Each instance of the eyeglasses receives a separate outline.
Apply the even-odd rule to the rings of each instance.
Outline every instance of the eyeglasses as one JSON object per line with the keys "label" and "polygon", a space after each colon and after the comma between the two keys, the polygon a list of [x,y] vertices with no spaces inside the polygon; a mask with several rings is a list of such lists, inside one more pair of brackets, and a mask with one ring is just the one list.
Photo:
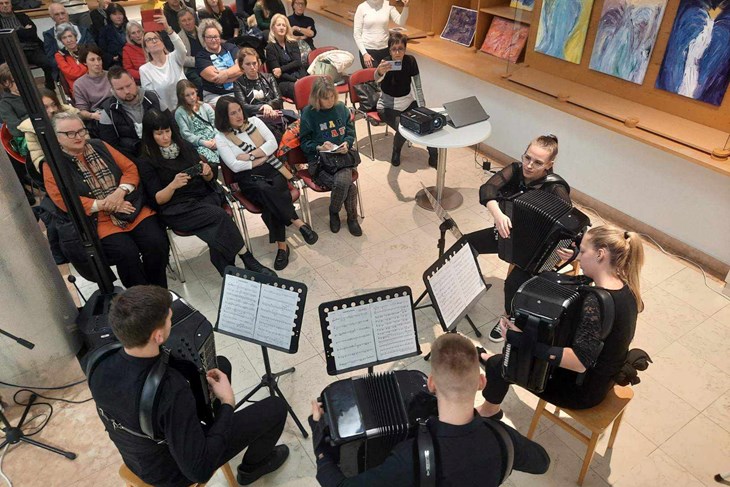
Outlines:
{"label": "eyeglasses", "polygon": [[81,129],[76,131],[57,131],[57,134],[61,134],[70,139],[76,139],[85,137],[88,133],[88,129],[84,128]]}
{"label": "eyeglasses", "polygon": [[522,162],[525,166],[529,166],[531,165],[535,167],[537,169],[541,169],[548,163],[534,158],[526,153],[522,155]]}
{"label": "eyeglasses", "polygon": [[204,36],[205,39],[210,40],[220,40],[221,37],[219,36]]}
{"label": "eyeglasses", "polygon": [[390,49],[390,52],[394,52],[397,53],[401,52],[405,52],[405,48],[403,47],[394,47]]}
{"label": "eyeglasses", "polygon": [[144,41],[146,43],[154,43],[161,42],[161,40],[157,37],[154,37],[150,38],[145,38]]}

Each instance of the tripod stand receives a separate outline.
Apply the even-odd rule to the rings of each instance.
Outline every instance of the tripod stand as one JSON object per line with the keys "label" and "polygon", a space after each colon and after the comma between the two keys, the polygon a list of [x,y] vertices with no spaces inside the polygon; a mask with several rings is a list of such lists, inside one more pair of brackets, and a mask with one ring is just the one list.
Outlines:
{"label": "tripod stand", "polygon": [[275,373],[272,372],[267,348],[263,346],[261,347],[264,361],[265,373],[262,377],[260,383],[242,399],[236,405],[234,410],[238,409],[262,388],[267,387],[272,397],[277,396],[283,400],[287,408],[290,415],[300,430],[303,436],[307,438],[308,434],[299,419],[286,399],[278,386],[278,378],[296,371],[294,367]]}
{"label": "tripod stand", "polygon": [[73,461],[77,456],[75,453],[69,452],[43,443],[30,438],[22,431],[22,427],[37,397],[34,393],[30,397],[17,426],[13,427],[6,418],[2,411],[0,411],[0,420],[3,425],[2,431],[6,434],[6,440],[0,446],[0,450],[8,444],[12,445],[21,442],[27,443],[61,455]]}

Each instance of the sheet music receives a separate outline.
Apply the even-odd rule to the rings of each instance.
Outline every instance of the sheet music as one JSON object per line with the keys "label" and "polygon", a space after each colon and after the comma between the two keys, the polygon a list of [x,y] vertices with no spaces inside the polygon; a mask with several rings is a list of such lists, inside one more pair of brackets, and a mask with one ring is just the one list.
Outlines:
{"label": "sheet music", "polygon": [[258,307],[258,313],[256,318],[254,339],[286,349],[290,348],[293,331],[292,326],[295,320],[299,297],[297,292],[262,284]]}
{"label": "sheet music", "polygon": [[487,289],[482,279],[469,245],[465,245],[460,249],[428,280],[440,311],[447,327],[451,327],[455,321],[466,309],[473,300]]}
{"label": "sheet music", "polygon": [[330,336],[337,369],[341,370],[372,362],[377,360],[371,313],[368,305],[367,306],[350,307],[329,312],[328,317]]}
{"label": "sheet music", "polygon": [[218,328],[233,333],[244,336],[253,336],[256,320],[256,315],[261,287],[260,283],[227,274],[225,278],[224,291],[219,313]]}
{"label": "sheet music", "polygon": [[413,316],[411,306],[410,296],[406,295],[400,297],[373,303],[368,306],[371,310],[371,317],[374,328],[374,334],[378,362],[414,352],[417,348],[416,339],[414,332]]}

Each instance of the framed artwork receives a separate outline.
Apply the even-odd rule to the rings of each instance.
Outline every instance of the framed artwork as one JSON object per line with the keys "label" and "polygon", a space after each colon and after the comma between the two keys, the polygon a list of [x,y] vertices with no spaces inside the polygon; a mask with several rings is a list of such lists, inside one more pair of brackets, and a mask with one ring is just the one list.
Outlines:
{"label": "framed artwork", "polygon": [[527,25],[498,17],[494,17],[490,25],[487,35],[481,48],[481,51],[506,60],[515,64],[525,46],[529,32],[529,28]]}
{"label": "framed artwork", "polygon": [[656,83],[657,88],[718,106],[721,105],[730,80],[730,0],[680,0],[679,6]]}
{"label": "framed artwork", "polygon": [[584,47],[591,12],[594,0],[544,0],[539,21],[535,47],[535,51],[574,63],[580,64]]}
{"label": "framed artwork", "polygon": [[643,82],[668,0],[605,0],[599,23],[590,63],[591,69],[638,84]]}
{"label": "framed artwork", "polygon": [[534,7],[534,0],[511,0],[510,5],[511,7],[521,9],[528,11],[532,11]]}
{"label": "framed artwork", "polygon": [[441,34],[440,38],[448,40],[467,47],[471,46],[475,35],[477,18],[477,11],[456,6],[452,6],[450,12],[447,22]]}

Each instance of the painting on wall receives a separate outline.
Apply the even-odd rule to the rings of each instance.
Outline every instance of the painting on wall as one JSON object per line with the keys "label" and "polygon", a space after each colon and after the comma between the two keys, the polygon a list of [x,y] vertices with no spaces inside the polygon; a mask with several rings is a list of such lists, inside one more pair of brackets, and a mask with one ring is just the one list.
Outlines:
{"label": "painting on wall", "polygon": [[599,23],[590,63],[591,69],[638,84],[643,82],[668,0],[605,0]]}
{"label": "painting on wall", "polygon": [[534,7],[534,0],[511,0],[510,5],[511,7],[529,11],[532,11]]}
{"label": "painting on wall", "polygon": [[679,5],[655,87],[718,106],[720,106],[730,81],[730,0],[681,0]]}
{"label": "painting on wall", "polygon": [[544,0],[539,21],[535,47],[535,51],[574,63],[580,64],[584,47],[591,12],[594,0]]}
{"label": "painting on wall", "polygon": [[518,22],[514,22],[503,18],[495,17],[491,23],[487,35],[481,48],[481,51],[499,58],[507,60],[512,63],[516,63],[518,58],[525,46],[529,32],[529,26]]}
{"label": "painting on wall", "polygon": [[476,32],[477,11],[456,6],[452,6],[450,12],[447,22],[441,34],[441,38],[454,42],[467,47],[471,46]]}

